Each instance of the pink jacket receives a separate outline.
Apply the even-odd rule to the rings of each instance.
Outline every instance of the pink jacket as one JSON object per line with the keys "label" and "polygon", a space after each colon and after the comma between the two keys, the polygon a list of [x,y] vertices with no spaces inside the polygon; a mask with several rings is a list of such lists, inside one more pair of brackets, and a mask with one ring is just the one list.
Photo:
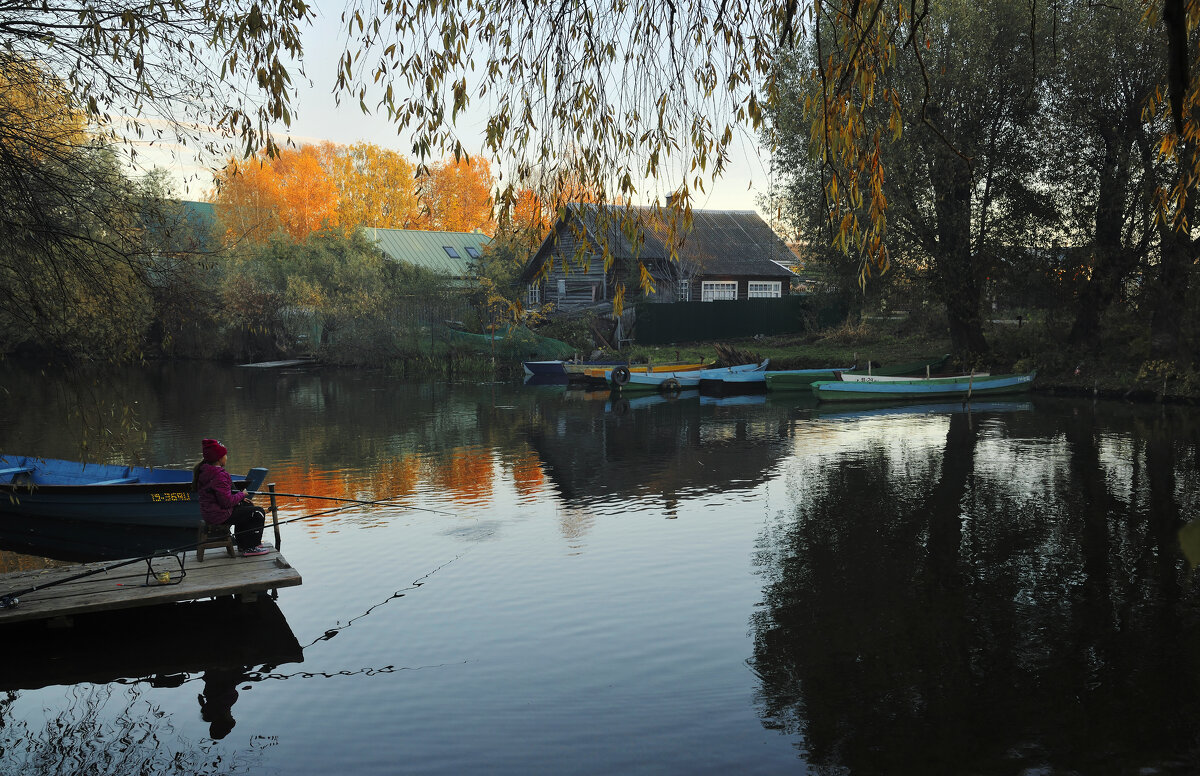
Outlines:
{"label": "pink jacket", "polygon": [[217,465],[205,462],[200,468],[197,483],[199,504],[202,517],[208,524],[221,524],[229,521],[234,506],[246,500],[247,495],[240,491],[235,494],[232,490],[232,479],[225,469]]}

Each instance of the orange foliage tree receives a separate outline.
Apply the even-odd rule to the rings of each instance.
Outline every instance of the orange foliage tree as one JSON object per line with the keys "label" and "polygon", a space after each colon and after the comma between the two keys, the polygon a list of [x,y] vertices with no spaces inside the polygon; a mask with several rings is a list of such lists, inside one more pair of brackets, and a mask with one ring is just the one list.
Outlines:
{"label": "orange foliage tree", "polygon": [[458,160],[450,159],[430,166],[427,172],[418,178],[418,191],[422,206],[422,219],[417,228],[439,231],[471,232],[477,229],[492,236],[496,229],[491,192],[495,184],[487,158],[479,156],[465,156]]}
{"label": "orange foliage tree", "polygon": [[317,147],[323,165],[338,190],[338,211],[340,224],[349,229],[359,226],[400,229],[413,228],[422,220],[417,196],[415,167],[409,160],[397,152],[364,142],[346,146],[326,142]]}
{"label": "orange foliage tree", "polygon": [[295,240],[301,240],[326,225],[335,227],[338,223],[338,191],[321,162],[318,150],[310,145],[296,149],[282,149],[273,158],[264,151],[248,162],[241,163],[232,158],[216,176],[216,192],[212,199],[230,236],[261,242],[277,231],[282,231]]}
{"label": "orange foliage tree", "polygon": [[[231,237],[261,242],[279,230],[298,241],[325,226],[341,226],[347,233],[361,226],[387,228],[469,232],[478,229],[490,235],[496,230],[491,193],[494,183],[488,161],[480,156],[435,164],[417,177],[413,163],[397,153],[366,142],[344,147],[328,142],[294,149],[282,149],[272,157],[265,150],[247,163],[232,157],[216,176],[216,191],[211,197]],[[544,229],[548,215],[532,192],[522,192],[520,216],[525,228]]]}

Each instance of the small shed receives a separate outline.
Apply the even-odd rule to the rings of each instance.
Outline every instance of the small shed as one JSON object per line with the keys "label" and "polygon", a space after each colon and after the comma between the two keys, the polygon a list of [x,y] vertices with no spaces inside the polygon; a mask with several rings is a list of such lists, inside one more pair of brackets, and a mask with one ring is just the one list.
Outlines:
{"label": "small shed", "polygon": [[[570,204],[524,268],[519,280],[526,284],[529,305],[553,303],[558,310],[580,309],[612,299],[618,282],[624,279],[628,300],[636,298],[637,280],[634,272],[639,260],[646,266],[656,289],[644,299],[657,302],[710,301],[780,297],[790,293],[794,273],[787,267],[795,261],[795,254],[755,211],[694,210],[690,226],[670,229],[671,211],[665,207],[601,207],[589,204]],[[613,260],[608,273],[604,269],[605,249]],[[676,243],[676,257],[673,261],[669,247],[673,238]]]}

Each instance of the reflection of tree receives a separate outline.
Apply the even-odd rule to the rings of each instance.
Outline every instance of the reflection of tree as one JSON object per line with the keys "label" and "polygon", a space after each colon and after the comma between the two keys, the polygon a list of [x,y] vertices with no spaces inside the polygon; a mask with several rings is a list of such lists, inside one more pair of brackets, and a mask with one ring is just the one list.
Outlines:
{"label": "reflection of tree", "polygon": [[814,479],[823,485],[800,492],[793,520],[767,534],[762,548],[765,608],[753,618],[755,648],[752,664],[761,679],[760,709],[765,725],[798,735],[812,765],[846,768],[849,773],[936,772],[1019,772],[1026,768],[1071,772],[1135,772],[1148,752],[1197,764],[1192,748],[1200,679],[1190,657],[1200,626],[1196,603],[1180,600],[1181,568],[1176,540],[1175,455],[1164,425],[1150,430],[1128,481],[1112,477],[1112,429],[1095,430],[1093,417],[1063,419],[1038,412],[1038,454],[1011,427],[961,415],[952,415],[941,451],[873,448],[823,462]]}
{"label": "reflection of tree", "polygon": [[172,716],[162,713],[143,689],[136,686],[80,684],[70,688],[63,704],[39,726],[26,719],[15,719],[10,716],[10,704],[19,694],[10,692],[5,702],[0,704],[0,737],[6,774],[103,774],[110,776],[175,773],[204,774],[254,773],[261,770],[261,750],[253,746],[230,753],[227,749],[216,750],[213,741],[191,741],[176,731]]}

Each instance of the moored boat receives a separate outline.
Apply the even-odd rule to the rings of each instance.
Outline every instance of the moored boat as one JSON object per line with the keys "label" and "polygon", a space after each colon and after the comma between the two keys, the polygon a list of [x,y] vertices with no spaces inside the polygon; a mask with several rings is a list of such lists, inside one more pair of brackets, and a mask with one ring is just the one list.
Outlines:
{"label": "moored boat", "polygon": [[907,376],[900,376],[874,375],[858,372],[843,372],[838,374],[838,379],[845,382],[892,382],[919,379],[932,383],[939,381],[945,382],[975,378],[986,378],[991,376],[990,372],[977,372],[922,378],[918,378]]}
{"label": "moored boat", "polygon": [[559,360],[525,361],[523,365],[524,373],[528,376],[554,376],[566,378],[574,374],[579,374],[588,369],[609,369],[627,362],[623,359],[613,359],[609,360],[589,360],[585,361]]}
{"label": "moored boat", "polygon": [[[174,547],[195,540],[195,531],[201,519],[196,493],[191,491],[193,470],[85,463],[31,456],[0,455],[0,544],[70,559],[80,558],[129,557],[138,550],[152,551]],[[253,468],[246,476],[232,475],[234,489],[258,490],[267,476],[266,468]]]}
{"label": "moored boat", "polygon": [[837,380],[839,372],[851,369],[842,370],[831,368],[818,368],[814,369],[804,369],[769,371],[764,374],[764,388],[769,391],[795,391],[800,390],[807,391],[813,382],[824,380]]}
{"label": "moored boat", "polygon": [[712,365],[705,363],[671,362],[670,363],[648,364],[622,364],[617,366],[589,367],[582,370],[582,374],[572,371],[568,374],[574,380],[577,375],[587,380],[606,382],[610,380],[613,372],[624,367],[630,374],[643,373],[683,372],[698,371],[709,367]]}
{"label": "moored boat", "polygon": [[565,362],[558,360],[551,360],[547,361],[527,361],[523,362],[523,370],[526,376],[566,376]]}
{"label": "moored boat", "polygon": [[813,383],[811,388],[815,396],[821,401],[877,401],[903,399],[939,399],[964,400],[976,397],[1022,392],[1031,390],[1036,371],[1026,374],[1011,374],[982,377],[915,379],[891,381],[856,382],[840,381],[821,381]]}
{"label": "moored boat", "polygon": [[613,389],[629,391],[646,390],[659,390],[671,392],[689,388],[697,388],[704,376],[715,377],[731,374],[765,369],[767,360],[759,364],[746,364],[729,367],[697,370],[653,372],[637,372],[629,371],[624,367],[618,367],[607,374],[608,383]]}
{"label": "moored boat", "polygon": [[876,376],[896,376],[911,375],[915,377],[920,373],[940,370],[949,359],[949,353],[938,357],[887,366],[877,366],[869,365],[866,370],[856,367],[844,369],[831,368],[805,369],[768,372],[765,377],[766,388],[770,391],[808,391],[815,382],[840,380],[840,374],[852,372],[870,374]]}

